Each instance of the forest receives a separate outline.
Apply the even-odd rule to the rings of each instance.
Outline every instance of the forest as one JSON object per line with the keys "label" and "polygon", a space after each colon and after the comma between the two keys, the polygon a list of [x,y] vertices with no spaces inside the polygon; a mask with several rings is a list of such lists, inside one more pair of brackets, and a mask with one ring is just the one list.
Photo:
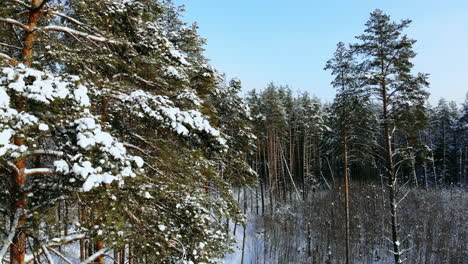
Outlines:
{"label": "forest", "polygon": [[246,91],[240,79],[231,79],[211,65],[205,54],[206,40],[198,32],[198,25],[183,21],[184,8],[169,0],[1,0],[0,5],[0,264],[65,264],[111,263],[115,264],[306,263],[468,263],[468,178],[468,93],[458,95],[466,99],[462,105],[442,98],[434,105],[429,104],[430,74],[414,71],[415,40],[405,34],[412,20],[395,21],[381,9],[372,11],[355,39],[343,39],[322,66],[334,79],[328,88],[336,91],[335,98],[329,102],[286,85],[271,82],[261,89]]}

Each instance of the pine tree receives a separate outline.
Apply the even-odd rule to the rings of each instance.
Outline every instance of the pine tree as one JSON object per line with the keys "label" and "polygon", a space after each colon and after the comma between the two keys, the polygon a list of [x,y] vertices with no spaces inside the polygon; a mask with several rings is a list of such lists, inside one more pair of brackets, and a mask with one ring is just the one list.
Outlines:
{"label": "pine tree", "polygon": [[[224,107],[211,102],[218,92],[219,74],[206,61],[202,54],[203,39],[196,34],[196,24],[188,28],[179,20],[180,10],[169,1],[34,1],[30,4],[19,1],[2,1],[0,10],[0,42],[25,48],[23,52],[11,47],[1,47],[2,66],[0,86],[1,104],[1,184],[8,187],[1,191],[2,221],[10,217],[18,220],[11,225],[11,234],[16,234],[10,257],[13,263],[23,263],[27,254],[48,254],[42,248],[54,247],[85,238],[83,246],[95,243],[95,251],[90,247],[81,250],[86,261],[104,262],[103,253],[110,250],[124,252],[128,247],[130,263],[137,259],[157,263],[174,263],[180,261],[213,262],[225,253],[230,241],[222,220],[240,217],[239,210],[231,196],[229,184],[235,180],[239,186],[253,179],[247,164],[240,162],[246,155],[240,145],[249,140],[247,130],[244,137],[231,140],[223,133],[243,124],[231,124],[225,128],[226,119],[216,115]],[[225,179],[219,169],[219,160],[238,162],[242,167],[235,177]],[[76,214],[54,216],[49,211],[69,203]],[[248,116],[248,109],[237,109],[237,114],[244,118]],[[233,89],[225,100],[238,100]],[[33,181],[24,181],[24,176],[35,174]],[[12,183],[12,174],[21,175]],[[232,152],[224,151],[230,149],[227,144],[233,144]],[[26,247],[26,242],[32,242],[32,247]],[[75,231],[63,237],[69,230]],[[10,245],[4,242],[2,249]]]}
{"label": "pine tree", "polygon": [[[351,258],[350,237],[349,233],[350,227],[350,220],[349,181],[350,177],[349,172],[350,156],[352,157],[351,162],[357,163],[372,160],[368,153],[372,153],[373,147],[372,142],[374,137],[371,125],[372,121],[372,114],[369,100],[369,96],[363,86],[361,72],[352,52],[346,48],[344,43],[341,42],[337,44],[337,49],[333,58],[329,60],[326,64],[325,70],[330,70],[335,77],[331,84],[338,90],[338,92],[331,107],[331,118],[330,122],[331,131],[330,135],[332,141],[339,143],[340,147],[343,151],[338,151],[341,155],[343,159],[343,169],[345,196],[346,234],[346,263],[351,263]],[[335,131],[341,131],[341,137],[336,135]]]}
{"label": "pine tree", "polygon": [[365,34],[355,37],[361,42],[352,46],[357,53],[363,55],[368,87],[382,104],[382,111],[383,135],[385,143],[385,154],[388,183],[392,236],[392,246],[395,263],[401,263],[402,257],[401,242],[399,236],[399,225],[397,215],[398,204],[397,199],[398,191],[396,169],[394,159],[394,146],[392,142],[393,132],[399,111],[407,105],[423,105],[427,97],[427,93],[422,89],[428,85],[427,74],[418,73],[415,77],[411,72],[413,65],[411,61],[417,54],[413,51],[413,46],[416,41],[408,38],[402,31],[409,26],[411,20],[403,20],[398,23],[391,21],[389,16],[379,10],[375,10],[366,24]]}

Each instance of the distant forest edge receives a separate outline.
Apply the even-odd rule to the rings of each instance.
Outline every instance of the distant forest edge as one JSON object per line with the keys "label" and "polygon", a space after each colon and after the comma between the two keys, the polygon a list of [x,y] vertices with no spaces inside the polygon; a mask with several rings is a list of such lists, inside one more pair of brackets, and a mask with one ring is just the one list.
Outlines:
{"label": "distant forest edge", "polygon": [[[332,103],[322,103],[320,99],[305,92],[296,96],[289,86],[271,83],[264,89],[251,91],[244,97],[250,109],[253,122],[254,133],[257,137],[256,153],[251,160],[251,165],[259,174],[259,179],[265,182],[269,177],[269,167],[276,166],[278,170],[277,191],[285,194],[295,190],[291,182],[291,176],[303,195],[321,185],[327,189],[333,184],[343,184],[343,141],[339,126],[338,98]],[[454,101],[448,102],[442,98],[435,107],[427,103],[417,111],[407,113],[399,119],[393,134],[393,144],[398,147],[396,156],[401,166],[398,181],[422,188],[432,188],[456,185],[463,185],[467,183],[467,135],[468,101],[459,106]],[[382,138],[380,134],[381,120],[379,120],[381,104],[370,100],[361,106],[353,106],[352,112],[346,112],[357,120],[355,134],[350,135],[348,150],[350,175],[353,180],[362,181],[380,181],[385,171],[382,157],[378,155],[382,148]],[[277,156],[274,162],[268,159]]]}
{"label": "distant forest edge", "polygon": [[[412,74],[413,40],[402,33],[411,21],[394,22],[379,9],[372,12],[364,32],[355,44],[338,43],[335,55],[323,65],[335,78],[332,85],[338,91],[334,103],[325,104],[307,94],[294,95],[288,87],[269,84],[263,91],[253,91],[241,98],[241,80],[228,80],[208,63],[203,51],[205,40],[197,33],[198,27],[181,21],[182,9],[169,0],[6,0],[0,2],[0,263],[81,263],[147,264],[160,263],[220,263],[234,244],[232,229],[242,225],[244,234],[252,215],[247,210],[247,198],[256,203],[255,214],[264,218],[264,238],[272,249],[277,247],[304,261],[349,263],[363,254],[356,243],[371,245],[365,249],[374,252],[376,244],[391,253],[369,253],[369,257],[401,262],[407,256],[434,262],[449,256],[458,259],[463,255],[467,229],[446,223],[467,223],[463,210],[466,199],[468,140],[468,96],[461,108],[442,99],[437,106],[427,105],[428,74]],[[410,230],[400,215],[410,218],[413,208],[404,204],[408,199],[430,213],[429,201],[450,213],[439,216],[439,224],[427,228],[455,235],[443,238],[443,244],[432,245],[433,239],[415,234],[415,239],[404,237]],[[289,228],[296,228],[297,234],[308,234],[301,254],[281,243],[285,238],[276,235]],[[356,233],[357,223],[367,217],[381,218],[383,233],[372,230]],[[374,215],[355,202],[364,197],[373,200]],[[410,246],[422,242],[428,250],[411,252]],[[281,217],[284,213],[304,216],[299,221]],[[345,233],[344,246],[332,228],[336,233]],[[379,236],[380,240],[363,241],[370,236]],[[271,261],[291,261],[277,259],[270,249]],[[246,262],[243,249],[241,262]],[[423,219],[431,219],[428,212]]]}

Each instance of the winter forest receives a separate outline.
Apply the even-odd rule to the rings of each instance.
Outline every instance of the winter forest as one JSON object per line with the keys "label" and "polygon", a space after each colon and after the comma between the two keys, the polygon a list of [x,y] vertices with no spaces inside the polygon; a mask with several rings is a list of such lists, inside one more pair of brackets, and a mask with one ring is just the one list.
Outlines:
{"label": "winter forest", "polygon": [[183,9],[169,0],[0,0],[0,264],[34,264],[107,264],[310,263],[468,263],[468,94],[458,95],[466,100],[462,105],[442,99],[435,105],[429,105],[430,73],[416,73],[413,68],[415,40],[405,34],[412,20],[396,20],[378,8],[362,19],[363,30],[337,44],[336,50],[322,66],[334,79],[327,89],[336,89],[335,99],[328,103],[311,94],[272,82],[259,89],[246,91],[239,79],[228,79],[222,70],[212,67],[204,52],[205,40],[198,32],[198,25],[182,21]]}

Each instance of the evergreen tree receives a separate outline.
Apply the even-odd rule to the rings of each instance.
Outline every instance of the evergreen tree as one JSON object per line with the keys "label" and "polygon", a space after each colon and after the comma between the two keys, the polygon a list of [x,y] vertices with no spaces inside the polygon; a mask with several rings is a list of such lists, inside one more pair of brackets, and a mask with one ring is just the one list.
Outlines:
{"label": "evergreen tree", "polygon": [[[349,156],[353,157],[353,162],[372,160],[369,156],[373,149],[372,141],[373,143],[372,128],[369,126],[372,121],[372,113],[369,106],[369,97],[364,88],[360,70],[351,51],[346,48],[344,43],[341,42],[337,44],[337,49],[333,58],[329,60],[326,64],[325,70],[332,70],[332,73],[335,77],[331,84],[338,90],[338,92],[331,107],[331,133],[332,141],[337,142],[342,151],[338,151],[343,158],[343,173],[345,184],[346,245],[346,263],[351,263],[351,252],[349,236],[350,223],[349,178]],[[336,131],[341,131],[341,137],[337,136]]]}
{"label": "evergreen tree", "polygon": [[410,72],[414,64],[410,61],[417,55],[413,50],[413,46],[416,41],[408,38],[402,31],[409,26],[411,20],[403,20],[399,23],[391,21],[389,16],[379,10],[374,10],[366,24],[365,34],[355,37],[361,42],[352,46],[357,53],[362,55],[364,59],[363,66],[369,89],[380,102],[382,106],[381,114],[383,127],[383,135],[385,143],[385,150],[386,167],[388,180],[389,198],[392,235],[392,252],[396,263],[401,263],[402,257],[401,242],[399,236],[399,225],[397,215],[398,201],[396,196],[398,192],[397,184],[396,165],[394,158],[394,151],[395,147],[392,141],[393,131],[400,112],[405,106],[416,105],[423,105],[427,97],[427,93],[423,88],[428,85],[427,74],[419,73],[415,76]]}
{"label": "evergreen tree", "polygon": [[[223,220],[240,218],[239,210],[231,196],[230,183],[242,184],[254,181],[254,175],[245,162],[250,136],[247,128],[242,138],[229,137],[233,130],[244,125],[235,119],[231,122],[221,115],[227,104],[235,105],[239,88],[236,84],[228,93],[218,89],[220,81],[219,74],[208,64],[202,54],[204,41],[196,32],[196,25],[187,28],[179,19],[181,10],[170,1],[139,0],[135,1],[35,1],[4,1],[0,2],[0,43],[10,43],[14,48],[2,46],[0,53],[3,60],[0,88],[2,116],[0,145],[2,170],[1,213],[0,221],[10,222],[13,243],[10,256],[11,263],[24,263],[27,255],[48,254],[45,249],[81,240],[81,261],[104,263],[104,253],[111,250],[125,261],[125,252],[129,252],[128,262],[175,263],[181,261],[214,262],[226,252],[230,241]],[[225,178],[220,169],[220,161],[228,162],[236,174]],[[248,116],[248,109],[242,107],[231,110],[243,123]],[[225,104],[213,101],[222,93]],[[65,214],[61,208],[71,209],[74,213]],[[1,255],[8,246],[9,242],[2,245]]]}

